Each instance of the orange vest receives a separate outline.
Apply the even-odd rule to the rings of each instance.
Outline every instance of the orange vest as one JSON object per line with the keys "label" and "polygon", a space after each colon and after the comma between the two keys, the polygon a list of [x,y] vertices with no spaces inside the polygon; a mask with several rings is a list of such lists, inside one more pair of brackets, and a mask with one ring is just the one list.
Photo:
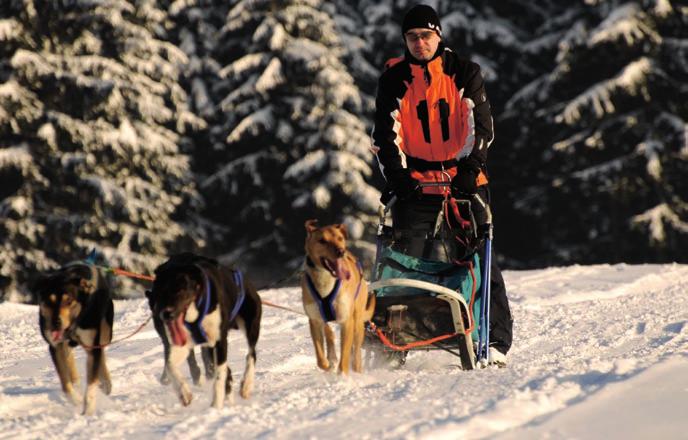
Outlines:
{"label": "orange vest", "polygon": [[[469,155],[475,143],[475,125],[473,113],[473,100],[463,96],[464,89],[458,89],[453,75],[447,75],[442,56],[437,56],[426,64],[409,63],[411,75],[403,80],[405,91],[392,115],[394,119],[393,131],[396,136],[394,142],[400,151],[402,166],[413,169],[411,175],[422,183],[437,182],[450,182],[457,172],[455,161]],[[424,187],[423,192],[427,194],[444,194],[450,187]],[[429,162],[423,171],[415,169],[413,158]],[[477,185],[487,184],[487,177],[481,172],[477,178]],[[402,57],[389,60],[386,67],[391,67],[405,59]]]}

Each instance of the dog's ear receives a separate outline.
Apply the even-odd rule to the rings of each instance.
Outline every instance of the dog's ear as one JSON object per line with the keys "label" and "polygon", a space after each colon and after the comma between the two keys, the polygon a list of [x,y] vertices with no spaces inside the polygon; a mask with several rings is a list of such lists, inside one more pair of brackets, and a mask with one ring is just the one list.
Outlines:
{"label": "dog's ear", "polygon": [[30,284],[29,288],[32,293],[37,297],[45,290],[46,290],[51,280],[50,274],[40,273],[35,278]]}
{"label": "dog's ear", "polygon": [[305,228],[308,234],[310,234],[319,228],[317,226],[318,220],[316,219],[310,219],[305,222]]}
{"label": "dog's ear", "polygon": [[348,239],[348,233],[347,228],[345,224],[339,224],[335,226],[340,230],[343,235],[345,239]]}

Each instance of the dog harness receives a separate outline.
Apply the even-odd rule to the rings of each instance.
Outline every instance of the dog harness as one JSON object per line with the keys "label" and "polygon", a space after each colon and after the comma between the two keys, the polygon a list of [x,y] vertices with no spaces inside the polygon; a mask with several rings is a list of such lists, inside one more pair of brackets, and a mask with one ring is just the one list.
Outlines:
{"label": "dog harness", "polygon": [[[324,298],[320,295],[309,274],[305,272],[308,289],[315,302],[318,306],[322,317],[325,322],[336,321],[336,312],[334,308],[334,302],[341,288],[341,279],[337,277],[335,284],[330,292]],[[362,280],[362,265],[357,260],[357,267],[359,271],[359,281],[355,295],[354,300],[355,301],[360,291]],[[307,257],[307,265],[311,267],[315,267],[314,263]]]}
{"label": "dog harness", "polygon": [[244,301],[245,297],[245,291],[244,286],[243,277],[242,273],[238,270],[233,270],[234,281],[238,288],[239,292],[239,296],[236,301],[230,314],[229,322],[233,321],[237,315]]}
{"label": "dog harness", "polygon": [[65,264],[63,268],[73,267],[78,266],[84,266],[88,268],[90,272],[90,277],[87,281],[91,283],[93,287],[94,292],[100,288],[100,279],[98,269],[95,264],[90,254],[86,259],[82,260],[73,261]]}
{"label": "dog harness", "polygon": [[205,288],[205,294],[197,297],[195,304],[199,314],[196,320],[192,322],[183,321],[192,338],[196,344],[200,344],[208,342],[206,333],[201,324],[208,312],[211,300],[211,283],[202,267],[196,266],[201,272],[203,276]]}
{"label": "dog harness", "polygon": [[[206,272],[199,266],[195,266],[200,270],[203,275],[205,287],[205,295],[199,295],[195,303],[196,307],[199,312],[199,316],[195,321],[191,322],[184,321],[186,327],[196,344],[208,343],[207,335],[201,324],[208,312],[211,300],[211,284]],[[243,276],[239,270],[233,270],[234,283],[238,286],[239,295],[234,305],[229,317],[229,322],[233,321],[245,299],[245,293],[243,280]]]}

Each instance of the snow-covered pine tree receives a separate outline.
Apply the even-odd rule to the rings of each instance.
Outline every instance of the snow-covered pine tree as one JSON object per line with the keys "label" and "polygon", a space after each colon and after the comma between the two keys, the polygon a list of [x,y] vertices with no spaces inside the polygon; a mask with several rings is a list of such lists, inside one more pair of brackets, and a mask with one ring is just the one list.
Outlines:
{"label": "snow-covered pine tree", "polygon": [[215,88],[224,97],[221,106],[226,118],[224,126],[226,136],[224,148],[226,158],[216,172],[203,182],[202,189],[207,197],[212,218],[229,226],[229,233],[224,243],[227,253],[223,259],[267,263],[292,258],[299,263],[303,253],[304,221],[310,218],[318,218],[322,223],[343,222],[349,226],[350,244],[368,249],[367,257],[372,257],[372,250],[364,239],[372,237],[379,192],[367,183],[372,176],[370,143],[365,124],[357,115],[361,113],[362,97],[340,59],[345,53],[331,17],[322,10],[323,3],[318,0],[277,2],[240,0],[232,3],[218,48],[233,60],[224,67],[221,73],[225,81]]}
{"label": "snow-covered pine tree", "polygon": [[212,90],[220,79],[219,73],[222,67],[223,57],[219,61],[214,58],[215,53],[221,53],[217,48],[219,32],[224,25],[226,15],[229,8],[228,2],[221,0],[172,0],[162,2],[168,11],[171,24],[168,41],[179,47],[189,59],[181,72],[180,83],[190,96],[190,109],[206,122],[206,128],[193,133],[194,138],[192,155],[194,170],[203,175],[215,170],[218,158],[212,145],[218,141],[214,139],[223,137],[221,130],[212,130],[222,123],[222,114],[218,111],[218,104],[222,97],[218,97]]}
{"label": "snow-covered pine tree", "polygon": [[365,121],[370,121],[370,117],[374,112],[375,94],[378,78],[380,73],[379,68],[371,63],[371,43],[367,38],[367,19],[364,12],[356,2],[344,0],[333,0],[323,4],[323,10],[328,13],[334,22],[335,30],[339,38],[341,50],[340,60],[346,67],[360,91],[364,105],[361,108],[361,112],[358,116]]}
{"label": "snow-covered pine tree", "polygon": [[514,147],[512,160],[521,176],[514,176],[523,185],[512,187],[511,198],[515,200],[521,233],[534,253],[520,255],[544,263],[685,260],[685,248],[688,244],[688,184],[684,176],[688,170],[687,122],[688,118],[688,7],[668,0],[643,1],[589,1],[570,10],[568,23],[560,22],[568,32],[559,43],[555,68],[520,90],[508,104],[505,122],[514,128]]}
{"label": "snow-covered pine tree", "polygon": [[163,41],[165,13],[151,1],[131,2],[114,0],[105,2],[16,0],[4,3],[0,20],[1,61],[0,68],[0,234],[0,297],[14,292],[27,297],[30,282],[36,272],[84,257],[95,247],[112,266],[120,266],[135,271],[148,272],[170,252],[202,246],[204,233],[195,216],[201,205],[189,168],[189,159],[178,150],[184,134],[203,126],[203,122],[187,110],[187,96],[177,82],[180,66],[188,61],[182,50]]}
{"label": "snow-covered pine tree", "polygon": [[[529,28],[535,20],[533,9],[541,11],[548,3],[540,1],[535,9],[532,2],[515,0],[505,1],[474,2],[464,1],[459,4],[455,1],[439,0],[437,9],[442,21],[444,40],[449,47],[460,55],[481,65],[481,72],[486,81],[487,91],[493,110],[493,116],[502,111],[503,105],[516,88],[533,75],[534,68],[533,63],[524,62],[525,42],[529,36]],[[495,149],[502,149],[498,142]]]}
{"label": "snow-covered pine tree", "polygon": [[[354,9],[360,12],[363,24],[361,32],[361,37],[366,43],[363,54],[372,66],[378,71],[376,77],[380,74],[386,61],[393,57],[403,55],[404,45],[401,33],[401,22],[406,11],[418,2],[411,0],[357,0]],[[431,1],[427,4],[435,6]],[[374,86],[378,85],[376,79]],[[371,93],[375,93],[374,87]],[[341,11],[345,9],[340,6]]]}

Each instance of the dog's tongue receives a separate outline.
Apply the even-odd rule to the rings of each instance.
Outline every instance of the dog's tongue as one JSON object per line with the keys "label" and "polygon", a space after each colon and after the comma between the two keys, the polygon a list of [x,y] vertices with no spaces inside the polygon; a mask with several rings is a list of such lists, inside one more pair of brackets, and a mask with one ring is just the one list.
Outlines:
{"label": "dog's tongue", "polygon": [[184,314],[182,312],[176,319],[172,321],[168,321],[168,328],[174,345],[182,346],[186,345],[186,334],[183,327]]}
{"label": "dog's tongue", "polygon": [[64,331],[62,330],[53,330],[51,334],[52,338],[54,342],[58,342],[62,340]]}
{"label": "dog's tongue", "polygon": [[337,278],[341,280],[348,280],[350,277],[350,273],[346,267],[345,263],[344,258],[338,258],[336,261],[336,268],[335,270]]}

